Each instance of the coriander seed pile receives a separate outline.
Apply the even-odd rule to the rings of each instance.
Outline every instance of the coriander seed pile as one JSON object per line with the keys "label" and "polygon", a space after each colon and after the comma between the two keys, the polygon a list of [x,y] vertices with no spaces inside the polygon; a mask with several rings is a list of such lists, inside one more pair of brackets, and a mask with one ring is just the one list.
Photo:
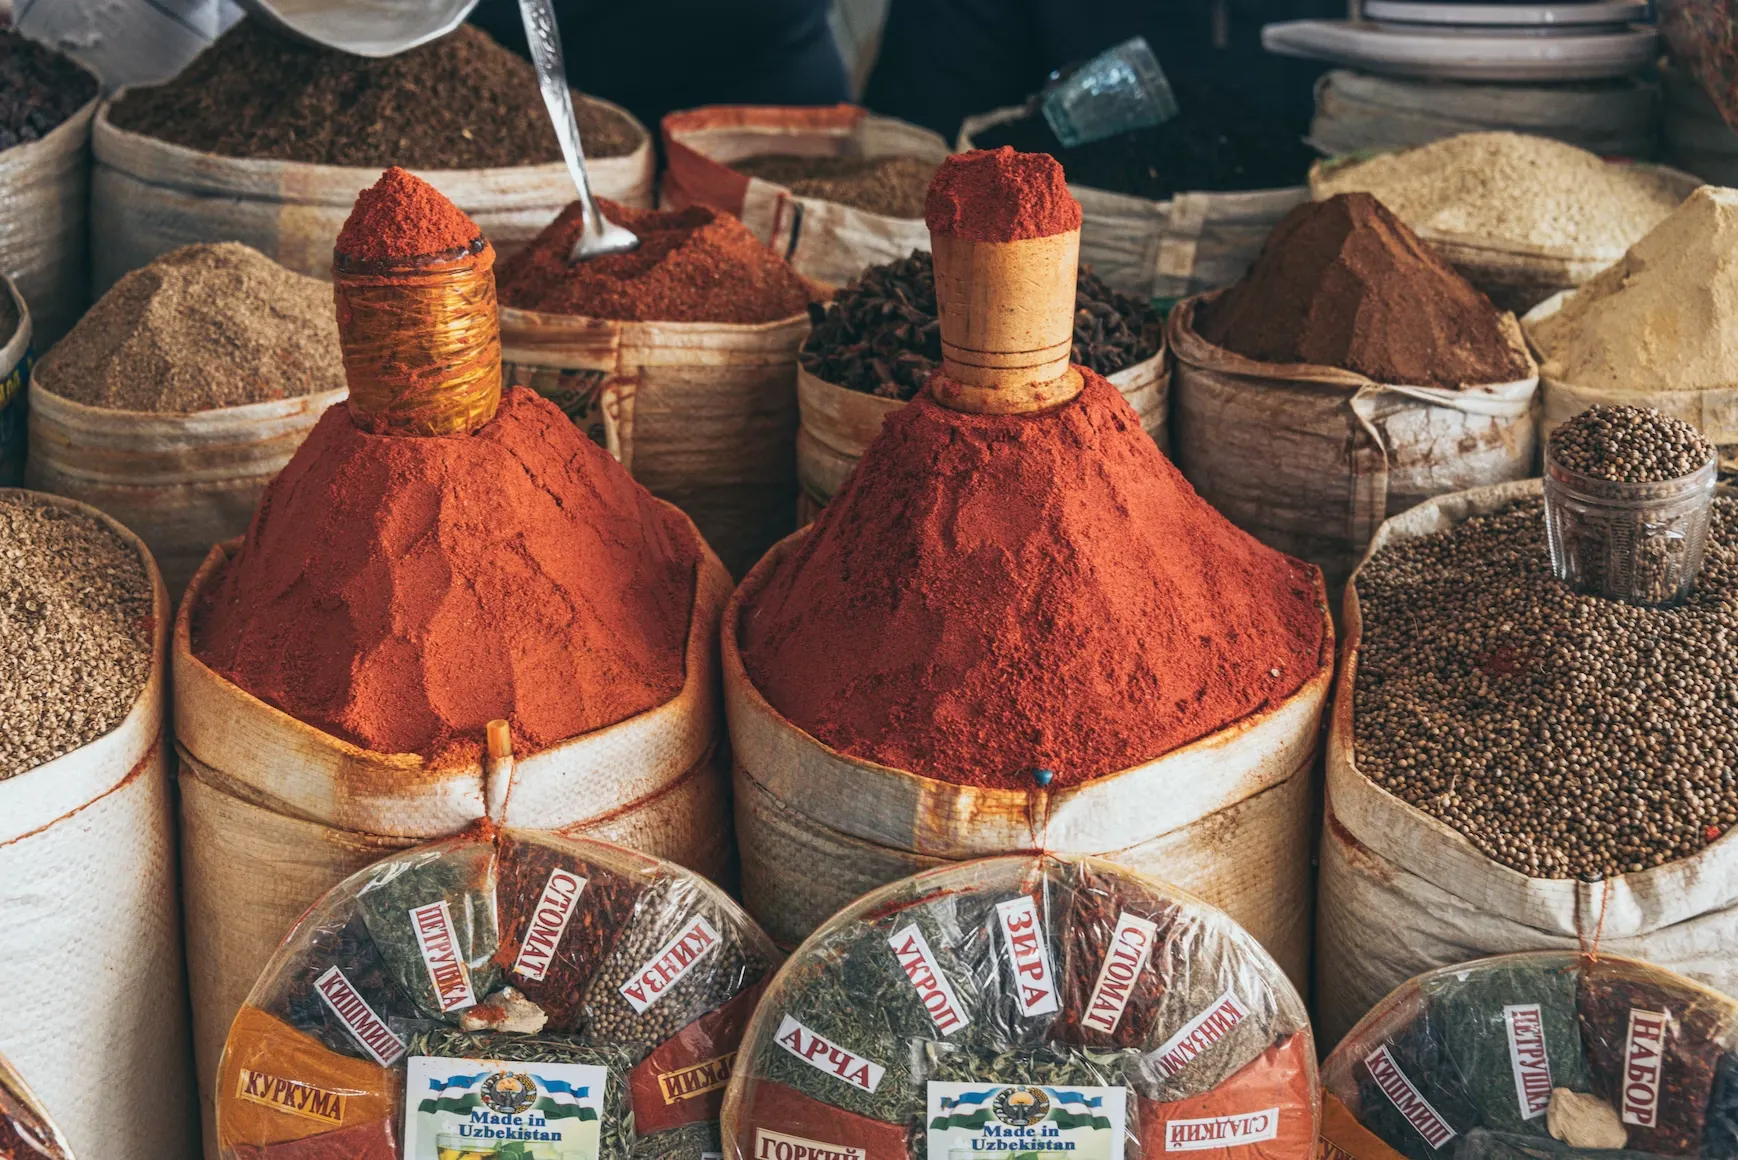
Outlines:
{"label": "coriander seed pile", "polygon": [[1696,853],[1738,823],[1738,499],[1718,498],[1701,578],[1685,604],[1670,610],[1651,610],[1575,593],[1552,577],[1540,500],[1527,500],[1443,532],[1385,548],[1367,564],[1357,579],[1363,626],[1354,708],[1357,768],[1376,784],[1458,830],[1494,861],[1535,877],[1595,879],[1643,870]]}
{"label": "coriander seed pile", "polygon": [[1691,424],[1651,408],[1599,405],[1577,414],[1552,431],[1549,448],[1551,458],[1560,465],[1587,477],[1622,483],[1650,483],[1681,479],[1705,467],[1716,451],[1713,445]]}

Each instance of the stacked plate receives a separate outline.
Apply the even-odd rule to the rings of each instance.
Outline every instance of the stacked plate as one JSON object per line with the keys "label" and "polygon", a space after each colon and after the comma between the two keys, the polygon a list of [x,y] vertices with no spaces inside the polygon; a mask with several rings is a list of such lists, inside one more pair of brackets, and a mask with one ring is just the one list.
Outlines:
{"label": "stacked plate", "polygon": [[1365,71],[1431,79],[1491,82],[1571,82],[1622,77],[1645,67],[1658,55],[1654,27],[1638,23],[1648,15],[1646,0],[1568,0],[1556,3],[1465,3],[1454,0],[1366,0],[1352,20],[1340,21],[1306,20],[1271,24],[1263,29],[1263,44],[1270,52],[1333,62]]}

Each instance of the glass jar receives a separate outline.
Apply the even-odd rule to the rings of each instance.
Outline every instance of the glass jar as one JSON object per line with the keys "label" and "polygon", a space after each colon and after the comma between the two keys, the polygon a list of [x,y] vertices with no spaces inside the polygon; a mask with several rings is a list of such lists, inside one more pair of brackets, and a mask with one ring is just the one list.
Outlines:
{"label": "glass jar", "polygon": [[1687,599],[1703,562],[1717,478],[1717,459],[1714,455],[1696,472],[1673,480],[1643,483],[1616,482],[1583,475],[1554,461],[1547,447],[1544,483],[1544,505],[1553,574],[1579,592],[1648,607],[1669,607]]}

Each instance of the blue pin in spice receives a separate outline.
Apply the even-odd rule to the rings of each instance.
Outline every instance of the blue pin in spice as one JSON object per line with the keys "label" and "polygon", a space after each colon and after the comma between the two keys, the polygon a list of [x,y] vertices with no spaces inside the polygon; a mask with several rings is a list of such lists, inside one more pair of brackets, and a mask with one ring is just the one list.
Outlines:
{"label": "blue pin in spice", "polygon": [[1053,771],[1048,769],[1040,768],[1034,771],[1034,780],[1037,786],[1041,788],[1045,788],[1049,786],[1053,780],[1055,775]]}

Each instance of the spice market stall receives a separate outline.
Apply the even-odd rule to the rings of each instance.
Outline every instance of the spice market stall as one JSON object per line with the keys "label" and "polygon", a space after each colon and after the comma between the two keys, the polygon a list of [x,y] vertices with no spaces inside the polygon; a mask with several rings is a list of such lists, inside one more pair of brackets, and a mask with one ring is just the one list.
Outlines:
{"label": "spice market stall", "polygon": [[844,104],[826,108],[745,106],[720,106],[668,113],[661,129],[669,159],[660,189],[661,204],[675,209],[699,204],[730,213],[787,260],[797,272],[825,286],[844,286],[871,265],[896,260],[927,243],[922,195],[936,167],[949,152],[946,140],[928,130]]}
{"label": "spice market stall", "polygon": [[796,356],[809,327],[806,306],[817,290],[732,216],[700,205],[677,211],[644,211],[603,203],[606,216],[636,232],[642,243],[634,251],[570,264],[567,257],[584,224],[580,202],[575,202],[528,247],[504,263],[501,273],[503,363],[508,384],[529,386],[558,405],[654,494],[686,511],[734,575],[740,576],[793,526],[795,503]]}
{"label": "spice market stall", "polygon": [[1394,990],[1341,1042],[1323,1064],[1322,1154],[1357,1160],[1433,1160],[1449,1156],[1512,1160],[1540,1160],[1554,1156],[1686,1157],[1692,1160],[1716,1160],[1738,1154],[1738,1001],[1649,963],[1602,954],[1538,952],[1488,958],[1425,973]]}
{"label": "spice market stall", "polygon": [[327,892],[298,923],[272,957],[228,1030],[216,1103],[220,1160],[570,1160],[700,1160],[719,1151],[719,1111],[740,1038],[779,955],[764,934],[718,887],[680,868],[608,844],[485,825],[473,833],[403,852],[360,870]]}
{"label": "spice market stall", "polygon": [[87,212],[89,199],[89,137],[100,88],[97,77],[73,60],[11,29],[0,26],[0,204],[6,211],[0,226],[0,274],[14,279],[35,317],[40,344],[45,349],[75,322],[88,302]]}
{"label": "spice market stall", "polygon": [[1530,475],[1534,459],[1537,371],[1514,317],[1498,311],[1378,201],[1362,193],[1298,206],[1279,224],[1251,273],[1231,288],[1179,303],[1169,317],[1167,339],[1175,361],[1174,439],[1178,465],[1205,500],[1262,542],[1320,566],[1337,593],[1384,519],[1438,494]]}
{"label": "spice market stall", "polygon": [[[332,245],[357,195],[385,166],[400,165],[416,171],[472,216],[503,255],[527,242],[572,199],[573,183],[544,110],[531,64],[467,24],[444,38],[389,58],[367,59],[289,39],[248,18],[229,30],[175,78],[161,85],[118,91],[98,112],[93,129],[92,231],[95,290],[102,294],[124,274],[171,250],[196,242],[243,241],[297,272],[329,278]],[[575,96],[593,191],[632,205],[651,204],[654,159],[650,135],[626,111],[599,99]]]}
{"label": "spice market stall", "polygon": [[191,1156],[197,1140],[175,877],[174,829],[167,774],[165,638],[170,617],[168,600],[147,548],[116,521],[74,500],[0,488],[0,883],[7,884],[0,933],[0,987],[8,997],[0,1029],[0,1053],[20,1069],[79,1157],[148,1160]]}
{"label": "spice market stall", "polygon": [[1292,129],[1232,93],[1177,77],[1170,80],[1181,112],[1162,124],[1070,148],[1062,145],[1035,104],[998,110],[964,120],[959,141],[960,149],[1008,147],[1049,153],[1061,163],[1083,211],[1081,260],[1115,289],[1137,297],[1160,299],[1161,305],[1234,282],[1248,270],[1276,222],[1309,195],[1303,183],[1317,155]]}
{"label": "spice market stall", "polygon": [[248,246],[224,243],[186,246],[125,275],[35,369],[31,385],[29,485],[86,502],[117,518],[144,539],[160,565],[172,600],[177,601],[212,545],[243,533],[267,483],[283,468],[324,410],[343,399],[345,388],[329,283],[285,269]]}
{"label": "spice market stall", "polygon": [[1652,411],[1606,409],[1586,412],[1557,430],[1548,455],[1548,481],[1515,482],[1441,497],[1386,522],[1347,589],[1343,619],[1346,641],[1329,742],[1328,807],[1321,854],[1316,1013],[1323,1035],[1340,1036],[1390,989],[1423,970],[1499,952],[1588,948],[1644,958],[1738,995],[1738,836],[1732,770],[1738,766],[1738,664],[1729,645],[1738,572],[1738,498],[1714,496],[1713,448],[1688,426]]}
{"label": "spice market stall", "polygon": [[71,1151],[64,1137],[54,1125],[24,1081],[4,1058],[0,1056],[0,1155],[10,1160],[72,1160]]}
{"label": "spice market stall", "polygon": [[1088,1157],[1150,1157],[1188,1151],[1289,1160],[1314,1157],[1318,1116],[1315,1046],[1302,1002],[1280,968],[1245,931],[1202,902],[1154,879],[1096,859],[1036,855],[986,859],[901,880],[858,900],[812,935],[774,977],[746,1033],[724,1107],[725,1155],[733,1159],[849,1155],[868,1160],[906,1160],[1020,1150],[1024,1146]]}
{"label": "spice market stall", "polygon": [[1159,451],[1124,398],[1096,373],[1071,365],[1079,210],[1051,157],[1001,150],[950,157],[928,194],[943,361],[923,393],[888,417],[854,473],[809,529],[779,544],[748,576],[726,610],[723,648],[746,903],[778,941],[793,943],[865,890],[945,862],[1026,849],[1106,854],[1137,868],[1157,868],[1231,913],[1301,980],[1307,955],[1310,777],[1332,654],[1332,631],[1317,570],[1265,548],[1210,509]]}
{"label": "spice market stall", "polygon": [[1628,405],[1654,408],[1689,422],[1719,447],[1726,463],[1738,460],[1738,304],[1724,290],[1738,271],[1738,191],[1703,186],[1628,251],[1622,260],[1579,288],[1543,303],[1521,321],[1542,362],[1542,433],[1547,436],[1561,423],[1593,405]]}
{"label": "spice market stall", "polygon": [[[815,327],[800,349],[797,391],[801,421],[796,444],[800,522],[807,524],[841,487],[888,414],[916,396],[942,359],[932,257],[921,249],[903,260],[873,267],[826,303],[809,308]],[[1163,314],[1110,288],[1083,266],[1078,275],[1071,360],[1103,376],[1125,397],[1161,450],[1168,450],[1169,372],[1163,348]]]}
{"label": "spice market stall", "polygon": [[[360,197],[333,259],[349,399],[329,409],[264,496],[247,537],[215,547],[183,599],[174,641],[188,939],[202,1080],[208,1093],[228,1023],[285,929],[333,883],[385,853],[465,829],[497,801],[508,824],[610,839],[727,878],[731,860],[717,683],[717,631],[730,580],[686,516],[653,498],[543,398],[501,386],[491,248],[471,221],[426,183],[395,168]],[[505,735],[486,739],[486,726],[505,719]]]}
{"label": "spice market stall", "polygon": [[1585,150],[1546,138],[1503,132],[1461,134],[1407,151],[1321,163],[1310,171],[1310,192],[1317,200],[1353,191],[1370,192],[1499,306],[1522,314],[1553,294],[1582,283],[1621,258],[1627,248],[1666,217],[1701,183],[1693,176],[1659,166],[1608,162]]}

